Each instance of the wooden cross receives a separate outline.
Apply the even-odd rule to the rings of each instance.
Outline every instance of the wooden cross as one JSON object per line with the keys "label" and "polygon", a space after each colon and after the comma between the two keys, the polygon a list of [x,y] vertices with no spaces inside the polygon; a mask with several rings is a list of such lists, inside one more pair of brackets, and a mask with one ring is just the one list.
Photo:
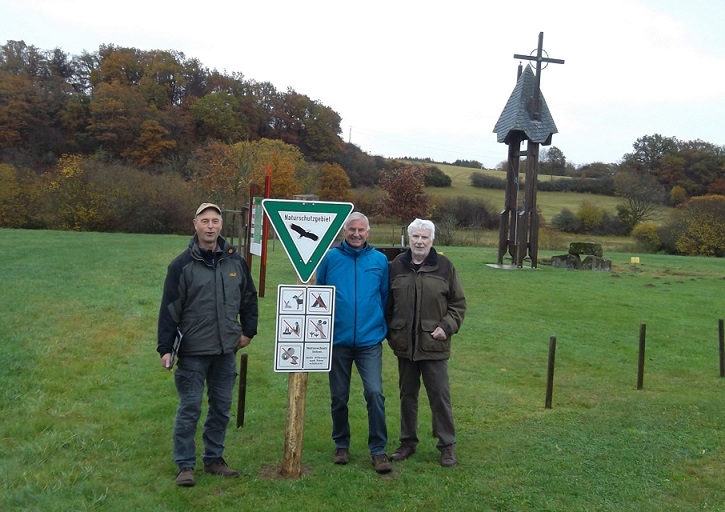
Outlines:
{"label": "wooden cross", "polygon": [[540,120],[540,88],[541,64],[542,62],[564,64],[564,60],[545,57],[542,56],[543,48],[543,37],[544,33],[540,32],[538,40],[538,46],[536,56],[516,54],[514,54],[514,58],[536,61],[536,88],[532,115],[534,120]]}

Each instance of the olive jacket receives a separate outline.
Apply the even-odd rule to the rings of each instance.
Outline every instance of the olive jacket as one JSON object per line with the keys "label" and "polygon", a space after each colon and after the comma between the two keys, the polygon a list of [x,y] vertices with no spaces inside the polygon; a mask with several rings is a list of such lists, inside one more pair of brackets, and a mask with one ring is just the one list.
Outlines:
{"label": "olive jacket", "polygon": [[[458,332],[464,319],[467,305],[463,289],[457,272],[452,262],[446,257],[436,252],[432,247],[430,253],[417,270],[414,266],[410,249],[396,257],[390,265],[390,287],[386,318],[388,325],[388,343],[397,356],[415,361],[426,360],[444,360],[450,357],[452,335]],[[430,334],[439,325],[447,335],[447,340],[435,340]]]}

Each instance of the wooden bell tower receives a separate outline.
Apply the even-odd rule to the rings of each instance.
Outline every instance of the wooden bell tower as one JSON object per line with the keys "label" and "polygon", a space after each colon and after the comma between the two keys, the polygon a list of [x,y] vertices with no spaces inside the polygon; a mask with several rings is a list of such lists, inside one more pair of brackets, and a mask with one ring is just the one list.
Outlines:
{"label": "wooden bell tower", "polygon": [[[514,54],[514,58],[536,62],[536,74],[529,63],[525,68],[519,63],[517,83],[493,130],[497,135],[497,141],[508,145],[507,173],[504,208],[501,214],[499,238],[498,264],[502,265],[506,252],[510,254],[514,266],[521,268],[527,253],[530,258],[532,268],[536,268],[538,263],[538,242],[539,218],[536,207],[536,197],[539,163],[539,144],[550,145],[553,134],[558,132],[540,89],[542,63],[553,63],[564,64],[564,60],[545,57],[543,47],[543,31],[539,35],[538,46],[535,55],[526,55]],[[519,173],[521,155],[526,157],[526,171],[523,197],[520,198]],[[527,144],[525,153],[521,151],[521,146],[525,140]]]}

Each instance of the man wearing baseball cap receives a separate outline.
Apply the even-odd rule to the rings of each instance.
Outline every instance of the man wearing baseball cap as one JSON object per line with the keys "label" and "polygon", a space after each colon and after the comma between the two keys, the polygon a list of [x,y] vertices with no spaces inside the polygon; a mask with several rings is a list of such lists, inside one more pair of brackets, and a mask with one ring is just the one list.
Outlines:
{"label": "man wearing baseball cap", "polygon": [[172,353],[177,334],[181,339],[174,377],[179,401],[173,433],[173,458],[178,467],[176,485],[188,487],[195,484],[194,470],[196,462],[195,434],[200,417],[204,390],[206,385],[209,405],[203,433],[204,450],[201,455],[205,473],[237,478],[239,472],[230,468],[223,457],[225,436],[230,417],[234,384],[237,372],[235,355],[237,350],[248,345],[257,331],[258,311],[257,292],[246,263],[234,247],[228,244],[220,234],[222,227],[222,211],[215,203],[203,203],[197,208],[193,222],[195,233],[187,248],[170,263],[165,281],[158,323],[158,350],[163,368],[171,370],[174,363]]}

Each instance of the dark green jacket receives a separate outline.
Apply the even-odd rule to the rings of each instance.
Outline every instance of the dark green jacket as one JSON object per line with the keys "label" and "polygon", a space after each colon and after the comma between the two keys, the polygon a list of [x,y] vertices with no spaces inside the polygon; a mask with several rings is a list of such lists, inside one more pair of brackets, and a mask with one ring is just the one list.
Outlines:
{"label": "dark green jacket", "polygon": [[179,355],[217,355],[234,351],[243,333],[251,339],[257,332],[258,311],[257,292],[245,262],[233,246],[227,244],[223,238],[218,237],[216,253],[200,248],[196,236],[190,242],[188,248],[171,262],[168,268],[159,315],[157,352],[161,355],[170,353],[178,326],[184,337],[179,351]]}
{"label": "dark green jacket", "polygon": [[[417,271],[413,265],[410,250],[397,256],[391,264],[390,273],[390,289],[386,317],[388,324],[388,341],[396,356],[413,360],[442,360],[450,358],[451,336],[459,331],[466,312],[466,301],[461,283],[456,270],[451,261],[431,248],[429,255]],[[438,325],[447,333],[447,339],[443,341],[433,339],[431,333]]]}

